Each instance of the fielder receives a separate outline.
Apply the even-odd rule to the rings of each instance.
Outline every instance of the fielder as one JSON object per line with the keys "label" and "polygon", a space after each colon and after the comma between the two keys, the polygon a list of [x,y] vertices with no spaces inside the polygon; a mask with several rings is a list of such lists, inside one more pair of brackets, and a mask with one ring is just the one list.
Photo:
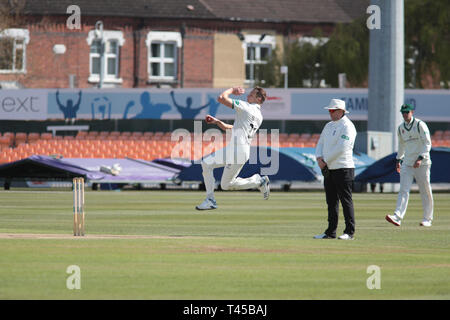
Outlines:
{"label": "fielder", "polygon": [[400,110],[404,119],[404,123],[399,126],[397,131],[398,139],[398,146],[396,170],[400,173],[400,190],[398,196],[396,208],[393,215],[386,215],[386,220],[399,227],[405,215],[408,203],[410,190],[414,178],[415,178],[419,188],[422,201],[423,211],[423,219],[420,225],[426,227],[431,227],[433,218],[433,202],[432,191],[430,183],[430,175],[431,161],[430,156],[431,144],[431,140],[428,128],[426,123],[414,117],[414,107],[408,104],[403,104]]}
{"label": "fielder", "polygon": [[233,125],[227,124],[209,115],[205,118],[208,123],[215,124],[223,130],[232,130],[230,143],[224,148],[204,158],[201,163],[203,172],[202,172],[206,189],[206,198],[200,205],[196,206],[196,210],[208,210],[217,208],[217,204],[214,197],[215,179],[213,173],[214,168],[224,167],[223,174],[221,180],[221,188],[224,190],[241,190],[257,188],[263,193],[263,197],[267,200],[270,194],[269,181],[269,177],[256,174],[248,178],[240,178],[238,175],[244,165],[248,160],[250,156],[250,148],[252,139],[262,123],[263,119],[261,112],[261,106],[266,98],[266,93],[261,87],[255,87],[248,95],[246,101],[229,98],[229,95],[241,95],[246,91],[240,87],[233,87],[223,92],[217,99],[220,103],[236,111],[235,121]]}

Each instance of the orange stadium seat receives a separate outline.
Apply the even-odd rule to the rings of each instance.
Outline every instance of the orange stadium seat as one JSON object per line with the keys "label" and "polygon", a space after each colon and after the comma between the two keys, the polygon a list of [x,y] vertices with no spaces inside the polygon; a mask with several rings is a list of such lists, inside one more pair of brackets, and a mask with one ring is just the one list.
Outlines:
{"label": "orange stadium seat", "polygon": [[0,137],[0,149],[2,149],[2,150],[6,148],[9,148],[11,145],[11,141],[10,137],[6,136],[7,137],[4,136]]}
{"label": "orange stadium seat", "polygon": [[105,136],[103,140],[109,140],[107,141],[116,140],[120,140],[120,138],[121,140],[120,135],[113,135],[109,134],[108,136]]}
{"label": "orange stadium seat", "polygon": [[47,140],[51,140],[53,137],[51,133],[42,133],[41,135],[41,139]]}
{"label": "orange stadium seat", "polygon": [[17,132],[15,135],[15,139],[14,141],[16,142],[14,142],[16,146],[17,146],[22,143],[26,143],[27,139],[27,134],[23,132]]}
{"label": "orange stadium seat", "polygon": [[4,134],[3,132],[3,137],[7,138],[9,141],[9,145],[11,145],[11,147],[14,141],[14,133],[10,132],[5,132]]}
{"label": "orange stadium seat", "polygon": [[153,135],[154,138],[158,139],[163,136],[164,136],[164,132],[157,131],[159,132],[155,132]]}
{"label": "orange stadium seat", "polygon": [[82,139],[87,138],[85,137],[89,134],[88,133],[87,131],[78,131],[77,136],[76,134],[76,139]]}
{"label": "orange stadium seat", "polygon": [[300,135],[300,138],[307,140],[309,140],[311,138],[311,134],[309,133],[304,133]]}
{"label": "orange stadium seat", "polygon": [[33,143],[37,142],[40,138],[40,134],[38,133],[29,133],[27,139],[28,143]]}
{"label": "orange stadium seat", "polygon": [[320,139],[320,134],[312,134],[309,140],[309,141],[316,142]]}

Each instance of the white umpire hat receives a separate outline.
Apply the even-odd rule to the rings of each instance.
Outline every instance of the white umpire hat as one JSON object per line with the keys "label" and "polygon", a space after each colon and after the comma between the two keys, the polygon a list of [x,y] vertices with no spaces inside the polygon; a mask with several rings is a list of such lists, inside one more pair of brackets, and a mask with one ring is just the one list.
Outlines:
{"label": "white umpire hat", "polygon": [[345,101],[338,99],[331,99],[331,100],[328,106],[327,106],[323,109],[334,110],[338,110],[336,109],[344,110],[346,115],[348,113],[349,113],[346,109]]}

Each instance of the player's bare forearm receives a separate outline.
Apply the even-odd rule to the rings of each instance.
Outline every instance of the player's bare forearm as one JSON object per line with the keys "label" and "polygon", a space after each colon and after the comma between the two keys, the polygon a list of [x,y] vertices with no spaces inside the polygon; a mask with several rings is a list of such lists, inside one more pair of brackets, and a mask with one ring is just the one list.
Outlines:
{"label": "player's bare forearm", "polygon": [[219,95],[217,101],[226,106],[230,108],[233,108],[232,99],[228,96],[232,94],[236,95],[240,95],[244,93],[245,91],[242,87],[236,86],[238,87],[233,87],[226,90]]}
{"label": "player's bare forearm", "polygon": [[219,96],[220,99],[220,97],[224,98],[228,98],[228,96],[232,94],[234,89],[234,87],[230,88],[222,92]]}
{"label": "player's bare forearm", "polygon": [[218,127],[225,131],[233,128],[233,125],[228,124],[223,122],[219,120],[216,124]]}
{"label": "player's bare forearm", "polygon": [[206,118],[206,122],[211,124],[215,124],[216,125],[223,130],[233,129],[233,125],[227,124],[216,118],[210,115],[207,115]]}
{"label": "player's bare forearm", "polygon": [[229,97],[229,95],[233,93],[233,88],[230,88],[221,93],[218,98],[217,101],[226,106],[230,108],[232,108],[232,101]]}

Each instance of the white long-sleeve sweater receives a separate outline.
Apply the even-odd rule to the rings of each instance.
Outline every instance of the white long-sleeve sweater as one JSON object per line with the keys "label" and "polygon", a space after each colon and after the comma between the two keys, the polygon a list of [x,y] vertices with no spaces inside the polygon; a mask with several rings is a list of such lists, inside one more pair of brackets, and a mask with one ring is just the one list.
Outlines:
{"label": "white long-sleeve sweater", "polygon": [[339,121],[331,121],[326,124],[322,132],[316,147],[316,158],[322,157],[330,170],[345,168],[354,168],[353,153],[353,148],[357,133],[354,124],[344,115]]}
{"label": "white long-sleeve sweater", "polygon": [[426,123],[414,117],[409,124],[403,123],[399,126],[397,131],[398,139],[398,146],[397,159],[402,160],[404,165],[413,166],[419,156],[423,156],[422,165],[427,165],[431,164],[430,154],[431,146],[431,140],[429,131]]}

